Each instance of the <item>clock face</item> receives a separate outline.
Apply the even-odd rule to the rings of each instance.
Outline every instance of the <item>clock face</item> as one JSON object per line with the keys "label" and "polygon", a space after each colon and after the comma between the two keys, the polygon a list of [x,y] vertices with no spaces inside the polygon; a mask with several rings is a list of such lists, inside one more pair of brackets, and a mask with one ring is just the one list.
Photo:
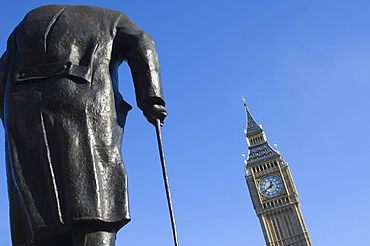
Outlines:
{"label": "clock face", "polygon": [[276,176],[274,176],[270,175],[272,176],[267,176],[262,179],[259,184],[259,189],[262,194],[267,197],[272,197],[276,196],[282,191],[283,185],[281,179]]}

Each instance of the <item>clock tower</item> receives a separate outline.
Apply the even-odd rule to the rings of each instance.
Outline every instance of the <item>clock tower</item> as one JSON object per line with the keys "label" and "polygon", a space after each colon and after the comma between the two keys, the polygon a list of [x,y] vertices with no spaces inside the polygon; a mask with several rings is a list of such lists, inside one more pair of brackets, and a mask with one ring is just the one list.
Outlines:
{"label": "clock tower", "polygon": [[285,163],[279,152],[275,150],[269,145],[262,127],[257,124],[250,113],[243,98],[247,116],[247,126],[245,133],[249,148],[248,155],[245,161],[246,179],[253,205],[260,222],[265,240],[267,246],[312,246],[309,236],[302,214],[298,197],[298,194],[287,163]]}

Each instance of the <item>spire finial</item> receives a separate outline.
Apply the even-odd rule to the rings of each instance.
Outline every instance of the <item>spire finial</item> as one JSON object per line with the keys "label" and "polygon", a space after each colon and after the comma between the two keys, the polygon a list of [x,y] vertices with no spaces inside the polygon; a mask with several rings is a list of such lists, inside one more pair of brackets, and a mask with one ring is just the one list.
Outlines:
{"label": "spire finial", "polygon": [[244,106],[247,107],[246,100],[243,94],[242,97],[241,101],[242,101]]}

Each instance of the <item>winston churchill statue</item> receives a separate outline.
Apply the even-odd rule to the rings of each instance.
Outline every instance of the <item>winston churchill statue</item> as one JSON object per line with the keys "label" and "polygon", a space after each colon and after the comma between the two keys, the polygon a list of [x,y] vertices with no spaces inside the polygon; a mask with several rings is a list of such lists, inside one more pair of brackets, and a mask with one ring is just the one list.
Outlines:
{"label": "winston churchill statue", "polygon": [[138,28],[124,13],[104,8],[88,6],[48,5],[30,11],[8,38],[7,49],[0,59],[0,115],[5,129],[6,141],[6,162],[10,207],[11,229],[13,245],[42,246],[66,245],[81,246],[114,246],[116,232],[131,220],[128,208],[126,175],[120,151],[123,132],[127,113],[132,107],[123,100],[118,90],[117,68],[124,61],[128,62],[133,78],[138,106],[151,124],[157,119],[163,121],[167,114],[163,97],[158,58],[154,42],[150,35]]}

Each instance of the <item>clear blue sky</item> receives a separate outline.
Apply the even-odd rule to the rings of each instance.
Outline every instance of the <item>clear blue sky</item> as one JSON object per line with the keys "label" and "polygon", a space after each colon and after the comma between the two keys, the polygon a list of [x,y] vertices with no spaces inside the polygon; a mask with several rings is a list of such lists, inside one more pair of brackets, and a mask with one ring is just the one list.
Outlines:
{"label": "clear blue sky", "polygon": [[[0,53],[4,52],[7,37],[28,11],[38,6],[52,3],[85,4],[112,8],[126,13],[137,24],[152,35],[156,41],[162,68],[162,76],[169,115],[163,128],[163,135],[180,245],[203,246],[264,246],[264,239],[245,184],[242,152],[248,152],[244,136],[245,112],[240,98],[244,95],[253,116],[263,127],[270,143],[277,143],[285,161],[289,163],[299,194],[303,213],[314,246],[346,246],[368,241],[370,196],[366,193],[369,185],[370,161],[368,144],[370,137],[369,121],[370,95],[370,1],[305,1],[272,0],[186,1],[168,0],[148,1],[71,1],[13,0],[2,2],[0,10]],[[123,155],[129,178],[129,191],[132,221],[119,232],[117,246],[136,246],[145,245],[160,246],[173,244],[162,179],[154,129],[142,116],[140,111],[136,108],[130,112],[123,144]],[[1,161],[0,174],[0,246],[10,246],[5,164]],[[122,66],[120,73],[121,92],[130,104],[135,104],[132,83],[127,66]],[[3,130],[0,134],[0,159],[4,161]]]}

